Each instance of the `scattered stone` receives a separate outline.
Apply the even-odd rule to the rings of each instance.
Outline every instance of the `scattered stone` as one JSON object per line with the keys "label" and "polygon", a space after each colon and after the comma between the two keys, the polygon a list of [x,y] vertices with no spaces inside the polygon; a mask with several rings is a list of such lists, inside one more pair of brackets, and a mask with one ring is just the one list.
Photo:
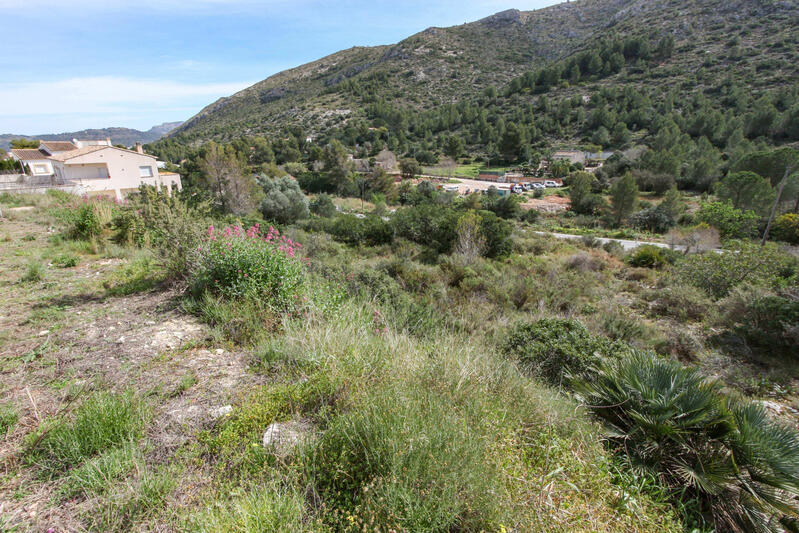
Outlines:
{"label": "scattered stone", "polygon": [[216,349],[215,351],[217,355],[221,355],[224,354],[225,350],[220,348],[221,349]]}
{"label": "scattered stone", "polygon": [[48,330],[43,330],[38,333],[38,336],[44,336],[50,333],[50,331]]}
{"label": "scattered stone", "polygon": [[125,341],[125,336],[121,336],[116,342],[118,344],[123,344]]}
{"label": "scattered stone", "polygon": [[768,410],[772,411],[780,416],[782,414],[785,407],[781,404],[777,403],[778,402],[764,400],[762,403],[764,407]]}
{"label": "scattered stone", "polygon": [[210,410],[210,415],[214,418],[220,418],[228,415],[233,411],[233,407],[230,405],[226,405]]}
{"label": "scattered stone", "polygon": [[302,420],[274,423],[268,426],[263,436],[262,443],[265,448],[270,448],[279,454],[286,454],[299,444],[312,430],[312,426],[309,422]]}

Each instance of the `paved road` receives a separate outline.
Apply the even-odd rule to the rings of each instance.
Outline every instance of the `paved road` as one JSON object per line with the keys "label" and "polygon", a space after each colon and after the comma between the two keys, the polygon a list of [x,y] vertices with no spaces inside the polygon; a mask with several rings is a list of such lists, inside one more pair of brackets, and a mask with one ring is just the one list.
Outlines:
{"label": "paved road", "polygon": [[[604,244],[611,241],[617,242],[622,246],[624,250],[631,250],[643,245],[650,245],[662,248],[672,248],[678,251],[684,251],[685,247],[681,245],[676,245],[672,246],[665,243],[619,239],[596,237],[596,240]],[[547,235],[561,239],[578,240],[584,237],[581,235],[577,235],[549,232],[534,231],[534,233],[541,235]]]}

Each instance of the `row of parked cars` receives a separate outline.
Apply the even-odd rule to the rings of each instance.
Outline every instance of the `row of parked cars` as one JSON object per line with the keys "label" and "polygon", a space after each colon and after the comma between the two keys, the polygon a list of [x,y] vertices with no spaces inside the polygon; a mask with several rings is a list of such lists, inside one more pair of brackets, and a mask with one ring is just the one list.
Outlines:
{"label": "row of parked cars", "polygon": [[556,181],[547,180],[542,183],[538,182],[532,183],[525,183],[513,185],[511,188],[511,192],[516,194],[520,194],[526,191],[532,191],[537,189],[541,189],[550,188],[561,187]]}

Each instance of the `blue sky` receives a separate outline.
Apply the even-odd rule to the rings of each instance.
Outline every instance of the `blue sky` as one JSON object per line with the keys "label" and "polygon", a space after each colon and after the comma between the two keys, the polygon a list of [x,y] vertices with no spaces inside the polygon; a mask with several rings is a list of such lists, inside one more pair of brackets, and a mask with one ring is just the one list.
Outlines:
{"label": "blue sky", "polygon": [[560,0],[450,0],[428,1],[347,0],[338,2],[311,0],[135,0],[0,0],[3,17],[3,50],[0,54],[0,132],[32,135],[115,126],[147,129],[160,122],[185,120],[218,97],[229,95],[277,72],[350,47],[393,43],[430,26],[449,26],[475,20],[505,9],[536,9],[556,3]]}

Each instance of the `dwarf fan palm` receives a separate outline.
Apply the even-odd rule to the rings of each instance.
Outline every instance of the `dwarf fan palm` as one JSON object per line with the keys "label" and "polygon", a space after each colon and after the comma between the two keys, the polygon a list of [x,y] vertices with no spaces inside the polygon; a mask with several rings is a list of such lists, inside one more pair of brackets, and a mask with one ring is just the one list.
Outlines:
{"label": "dwarf fan palm", "polygon": [[676,489],[685,489],[699,500],[703,514],[712,518],[717,531],[781,531],[791,529],[797,514],[799,490],[799,434],[772,421],[761,406],[733,399],[723,394],[718,384],[704,379],[698,372],[650,353],[636,352],[628,357],[599,364],[592,379],[579,381],[574,385],[578,395],[608,426],[610,441],[627,457],[634,468],[654,472],[666,485]]}

